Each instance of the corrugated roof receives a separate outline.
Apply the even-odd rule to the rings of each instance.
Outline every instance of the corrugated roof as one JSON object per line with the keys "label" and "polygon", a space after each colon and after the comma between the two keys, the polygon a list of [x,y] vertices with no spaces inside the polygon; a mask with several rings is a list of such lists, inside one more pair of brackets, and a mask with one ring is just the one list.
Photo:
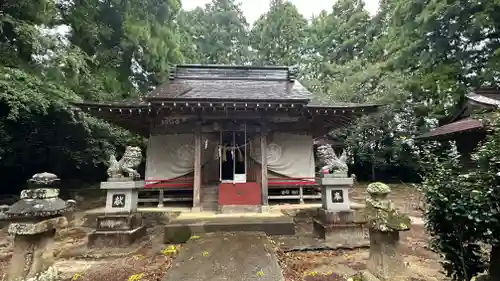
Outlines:
{"label": "corrugated roof", "polygon": [[299,100],[306,101],[312,98],[312,93],[308,90],[299,82],[294,80],[294,73],[287,67],[226,66],[228,65],[179,65],[171,73],[170,80],[156,88],[147,95],[148,99],[224,99],[235,100],[239,99],[246,100],[288,100],[295,101]]}
{"label": "corrugated roof", "polygon": [[472,118],[468,118],[441,126],[431,130],[428,132],[421,135],[416,138],[419,139],[428,139],[435,138],[440,136],[449,135],[455,133],[468,131],[475,130],[483,128],[483,123],[480,121]]}

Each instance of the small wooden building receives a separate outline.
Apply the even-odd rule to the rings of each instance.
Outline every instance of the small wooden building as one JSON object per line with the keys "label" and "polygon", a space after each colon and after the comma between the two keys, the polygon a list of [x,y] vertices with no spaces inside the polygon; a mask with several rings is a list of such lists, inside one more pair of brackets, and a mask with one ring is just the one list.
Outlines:
{"label": "small wooden building", "polygon": [[474,119],[474,115],[493,111],[498,109],[500,105],[500,90],[496,89],[479,89],[465,96],[466,100],[459,108],[458,112],[450,119],[449,123],[445,124],[417,137],[417,139],[428,140],[439,140],[443,141],[452,140],[456,141],[458,151],[461,155],[462,164],[466,167],[471,163],[471,154],[478,145],[486,136],[486,130],[483,124],[480,120]]}
{"label": "small wooden building", "polygon": [[323,136],[335,128],[346,126],[361,115],[376,111],[378,105],[348,104],[325,104],[315,99],[311,93],[295,79],[294,74],[288,67],[266,67],[211,65],[178,65],[172,70],[168,81],[146,95],[143,101],[106,104],[85,102],[76,105],[82,110],[149,138],[146,154],[145,189],[160,190],[160,203],[175,200],[173,190],[189,191],[194,209],[206,208],[229,209],[236,207],[248,210],[268,204],[268,200],[273,198],[273,190],[294,187],[300,190],[300,194],[293,194],[296,198],[305,199],[302,188],[314,185],[315,169],[313,145],[315,138]]}

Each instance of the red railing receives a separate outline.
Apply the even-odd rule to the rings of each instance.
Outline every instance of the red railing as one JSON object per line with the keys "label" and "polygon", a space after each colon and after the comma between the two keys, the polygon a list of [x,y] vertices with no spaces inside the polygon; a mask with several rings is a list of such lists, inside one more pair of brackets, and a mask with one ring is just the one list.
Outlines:
{"label": "red railing", "polygon": [[187,188],[191,187],[192,189],[194,182],[194,178],[192,177],[177,177],[179,178],[169,179],[151,179],[143,181],[145,182],[144,188],[171,188],[178,187]]}
{"label": "red railing", "polygon": [[[145,180],[144,188],[170,188],[179,187],[186,188],[193,187],[194,181],[194,177],[178,177],[180,178],[168,179],[153,179]],[[315,186],[317,185],[315,177],[292,177],[288,178],[268,178],[268,186],[276,187],[279,186]]]}

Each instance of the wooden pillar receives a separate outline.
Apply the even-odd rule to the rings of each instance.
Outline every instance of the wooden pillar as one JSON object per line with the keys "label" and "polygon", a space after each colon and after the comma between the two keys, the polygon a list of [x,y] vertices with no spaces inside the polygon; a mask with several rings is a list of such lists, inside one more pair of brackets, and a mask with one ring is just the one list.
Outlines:
{"label": "wooden pillar", "polygon": [[202,142],[201,129],[201,125],[202,124],[198,123],[195,130],[194,139],[194,173],[193,196],[193,210],[199,211],[201,207],[200,204],[201,180],[201,162]]}
{"label": "wooden pillar", "polygon": [[160,208],[164,207],[164,191],[165,190],[161,189],[159,191],[158,206],[156,207]]}
{"label": "wooden pillar", "polygon": [[267,136],[268,132],[267,129],[267,125],[264,120],[261,124],[261,179],[261,187],[262,205],[267,207],[268,203],[268,180],[267,157]]}

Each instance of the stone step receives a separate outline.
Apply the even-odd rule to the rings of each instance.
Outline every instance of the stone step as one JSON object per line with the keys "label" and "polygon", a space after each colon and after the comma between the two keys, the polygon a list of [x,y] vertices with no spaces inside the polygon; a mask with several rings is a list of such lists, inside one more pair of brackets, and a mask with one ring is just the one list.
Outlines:
{"label": "stone step", "polygon": [[217,206],[207,207],[202,206],[201,209],[202,211],[207,212],[217,212]]}
{"label": "stone step", "polygon": [[212,193],[208,192],[203,192],[199,193],[202,195],[213,196],[218,196],[219,193],[217,192]]}
{"label": "stone step", "polygon": [[202,202],[200,205],[203,207],[211,208],[214,207],[216,208],[220,205],[216,202],[212,202],[206,203],[207,202]]}
{"label": "stone step", "polygon": [[206,191],[207,192],[202,192],[199,194],[206,195],[218,195],[218,194],[217,190],[216,192],[212,192]]}
{"label": "stone step", "polygon": [[210,218],[188,219],[173,219],[170,223],[165,226],[164,241],[167,244],[175,242],[178,243],[182,243],[188,240],[192,235],[205,233],[220,232],[263,232],[269,235],[294,235],[295,233],[294,223],[292,218],[287,216],[281,216],[279,217],[218,217]]}
{"label": "stone step", "polygon": [[213,199],[218,200],[218,196],[214,196],[210,195],[211,196],[200,196],[201,200],[208,199],[206,200],[210,200]]}

